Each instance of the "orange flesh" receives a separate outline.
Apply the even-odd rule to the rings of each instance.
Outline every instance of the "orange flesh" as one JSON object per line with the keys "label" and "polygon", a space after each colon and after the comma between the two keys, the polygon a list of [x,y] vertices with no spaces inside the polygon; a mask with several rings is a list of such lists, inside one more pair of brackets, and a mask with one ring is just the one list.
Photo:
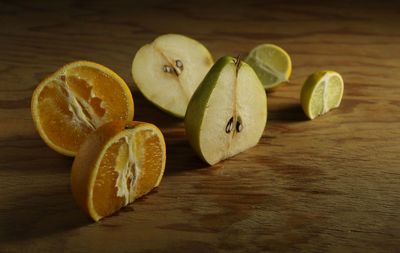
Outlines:
{"label": "orange flesh", "polygon": [[[66,72],[47,82],[38,97],[38,113],[40,125],[49,140],[57,146],[69,151],[76,152],[81,144],[88,134],[101,125],[112,120],[121,119],[128,119],[129,115],[128,104],[126,93],[118,81],[99,70],[88,66],[78,66],[66,70]],[[88,120],[89,124],[83,122],[76,119],[73,114],[73,109],[70,105],[70,94],[75,97],[83,113]]]}
{"label": "orange flesh", "polygon": [[163,153],[159,138],[156,135],[146,138],[146,134],[148,135],[150,131],[146,131],[137,138],[137,147],[144,146],[147,151],[142,153],[141,162],[142,168],[141,172],[141,176],[139,179],[138,186],[136,189],[137,193],[137,197],[143,196],[149,192],[156,184],[158,179],[160,175],[160,169],[162,165],[163,159]]}
{"label": "orange flesh", "polygon": [[53,80],[50,84],[44,87],[38,98],[40,121],[41,126],[49,139],[54,143],[68,150],[77,150],[79,147],[82,141],[91,130],[86,126],[80,124],[78,125],[73,122],[73,114],[68,110],[69,106],[65,94],[57,84]]}
{"label": "orange flesh", "polygon": [[115,169],[116,161],[120,147],[120,146],[124,144],[122,139],[119,141],[111,145],[104,155],[100,164],[98,172],[96,177],[95,184],[93,190],[93,199],[94,207],[97,213],[102,217],[111,215],[115,210],[119,210],[124,204],[125,199],[121,197],[117,197],[117,188],[115,187],[115,183],[118,177],[118,173]]}
{"label": "orange flesh", "polygon": [[[125,178],[126,182],[122,182],[130,192],[134,191],[134,195],[127,200],[123,197],[116,196],[118,192],[117,183],[120,167],[125,165],[128,160],[128,145],[125,138],[122,138],[117,142],[111,145],[104,154],[100,163],[93,190],[93,206],[97,213],[102,217],[108,216],[119,210],[122,207],[132,202],[136,199],[150,192],[156,185],[162,171],[163,161],[163,150],[158,136],[154,134],[149,130],[145,130],[136,133],[134,138],[136,150],[132,150],[135,154],[137,161],[129,167],[133,176],[132,178]],[[131,189],[131,182],[133,181],[133,187],[136,189]],[[140,165],[140,169],[136,167]]]}
{"label": "orange flesh", "polygon": [[[91,87],[88,85],[81,85],[79,86],[81,94],[83,94],[90,99],[90,93],[92,92],[95,94],[89,102],[93,107],[94,111],[100,116],[104,115],[106,109],[107,112],[106,115],[111,116],[116,116],[120,119],[125,119],[129,116],[126,108],[127,104],[125,92],[119,83],[115,79],[100,71],[96,69],[85,66],[77,67],[67,72],[72,72],[75,79],[86,80],[90,80]],[[101,108],[100,106],[100,102],[103,101]],[[74,86],[74,82],[72,82],[71,86]],[[126,102],[121,104],[121,101]]]}

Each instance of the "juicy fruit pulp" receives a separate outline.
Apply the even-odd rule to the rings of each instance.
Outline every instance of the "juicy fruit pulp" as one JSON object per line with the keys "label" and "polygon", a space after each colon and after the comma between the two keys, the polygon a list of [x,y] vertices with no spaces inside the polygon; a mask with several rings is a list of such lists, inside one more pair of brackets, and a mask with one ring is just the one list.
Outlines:
{"label": "juicy fruit pulp", "polygon": [[116,121],[106,124],[91,134],[83,144],[78,153],[73,164],[71,178],[72,190],[77,201],[86,212],[96,221],[117,211],[122,207],[127,205],[136,199],[146,194],[159,185],[164,172],[166,155],[165,150],[165,143],[162,133],[152,124],[138,122]]}
{"label": "juicy fruit pulp", "polygon": [[34,92],[31,106],[33,119],[40,135],[49,146],[59,152],[66,155],[74,156],[86,136],[104,123],[118,119],[132,120],[133,116],[133,100],[129,89],[125,82],[116,74],[109,69],[101,65],[95,63],[84,61],[78,61],[66,65],[40,83]]}
{"label": "juicy fruit pulp", "polygon": [[313,74],[309,76],[303,85],[300,98],[302,107],[306,115],[311,119],[315,118],[326,113],[332,109],[337,108],[340,104],[343,94],[343,90],[344,86],[342,77],[337,72],[331,71],[318,71]]}
{"label": "juicy fruit pulp", "polygon": [[292,66],[290,56],[281,48],[275,45],[271,44],[263,44],[258,46],[251,50],[248,56],[245,61],[254,69],[257,74],[265,89],[270,91],[282,84],[288,82],[291,72]]}
{"label": "juicy fruit pulp", "polygon": [[136,54],[133,60],[132,67],[132,76],[137,86],[146,98],[163,110],[172,114],[178,117],[184,117],[188,103],[192,95],[202,80],[213,64],[213,60],[208,50],[200,43],[192,39],[185,36],[174,34],[167,34],[158,37],[150,44],[144,45]]}
{"label": "juicy fruit pulp", "polygon": [[226,56],[218,60],[209,72],[194,94],[189,104],[185,119],[185,123],[186,133],[191,144],[200,157],[201,157],[208,163],[212,165],[218,162],[241,152],[257,144],[263,133],[266,124],[267,116],[267,100],[266,95],[261,83],[252,68],[244,62],[234,58]]}

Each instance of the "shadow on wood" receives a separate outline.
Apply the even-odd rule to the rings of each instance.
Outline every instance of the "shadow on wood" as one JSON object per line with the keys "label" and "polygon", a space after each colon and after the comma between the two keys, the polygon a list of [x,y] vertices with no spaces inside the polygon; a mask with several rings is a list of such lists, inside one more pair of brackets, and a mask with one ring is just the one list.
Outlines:
{"label": "shadow on wood", "polygon": [[0,233],[0,242],[19,241],[23,241],[35,238],[45,237],[54,234],[67,231],[72,229],[90,224],[90,221],[75,203],[72,196],[69,185],[69,172],[64,176],[67,183],[60,185],[43,184],[43,186],[31,191],[26,191],[21,185],[21,190],[16,199],[10,200],[6,208],[2,208],[0,213],[3,218],[0,221],[1,232]]}
{"label": "shadow on wood", "polygon": [[[29,240],[31,238],[43,237],[60,232],[68,230],[88,224],[89,220],[75,203],[70,188],[70,171],[72,163],[72,158],[66,157],[59,154],[52,150],[41,140],[38,135],[33,138],[23,138],[12,141],[3,141],[0,154],[1,165],[0,177],[9,179],[13,184],[13,191],[2,202],[2,208],[0,208],[0,242]],[[2,186],[1,194],[11,187],[9,183]],[[20,150],[18,153],[14,150]]]}
{"label": "shadow on wood", "polygon": [[283,106],[281,106],[278,108],[269,109],[268,112],[268,121],[285,122],[286,122],[306,121],[308,119],[307,118],[303,111],[301,106],[300,103],[298,104],[291,104]]}
{"label": "shadow on wood", "polygon": [[208,165],[199,158],[197,156],[191,147],[185,136],[184,124],[182,119],[172,116],[158,108],[146,99],[139,91],[135,90],[133,93],[135,105],[135,113],[134,120],[152,123],[159,127],[163,133],[165,138],[167,151],[167,158],[165,176],[169,176],[186,171],[199,169],[208,167]]}
{"label": "shadow on wood", "polygon": [[210,166],[200,159],[195,153],[189,143],[185,138],[173,139],[166,137],[167,153],[167,161],[166,165],[165,176],[169,176],[188,171],[202,169]]}
{"label": "shadow on wood", "polygon": [[165,112],[158,108],[144,97],[137,89],[133,93],[135,107],[134,116],[134,120],[146,122],[151,123],[155,125],[161,129],[166,128],[174,127],[179,125],[183,125],[183,119],[178,118],[171,115]]}

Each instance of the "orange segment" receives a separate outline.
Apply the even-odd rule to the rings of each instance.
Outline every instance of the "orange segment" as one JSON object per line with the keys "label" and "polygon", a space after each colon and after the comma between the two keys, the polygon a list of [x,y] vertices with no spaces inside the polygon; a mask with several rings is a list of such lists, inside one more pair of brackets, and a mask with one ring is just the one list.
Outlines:
{"label": "orange segment", "polygon": [[116,169],[117,165],[117,159],[119,154],[119,150],[123,144],[123,140],[119,140],[118,142],[111,145],[107,150],[101,160],[96,177],[92,192],[92,200],[94,204],[94,207],[98,215],[102,217],[110,215],[116,210],[117,210],[124,206],[126,200],[121,196],[117,196],[117,192],[118,188],[115,186],[118,179],[119,174]]}
{"label": "orange segment", "polygon": [[153,185],[158,185],[161,178],[154,177],[154,175],[158,173],[158,164],[163,163],[163,147],[159,144],[159,140],[157,136],[153,134],[152,130],[146,130],[137,136],[136,143],[137,147],[142,145],[147,147],[146,152],[139,152],[140,158],[142,162],[141,166],[146,169],[141,171],[141,175],[138,179],[138,182],[135,189],[137,195],[141,196],[147,193],[148,189],[153,187]]}
{"label": "orange segment", "polygon": [[53,149],[63,154],[71,156],[75,155],[79,147],[88,134],[105,123],[115,120],[132,120],[134,111],[133,99],[130,91],[127,85],[116,73],[102,65],[96,63],[84,61],[77,61],[66,65],[41,82],[35,90],[32,97],[31,109],[34,122],[37,129],[43,140]]}
{"label": "orange segment", "polygon": [[159,129],[153,125],[148,123],[124,121],[120,120],[107,123],[99,128],[88,136],[81,146],[72,166],[71,179],[71,187],[76,200],[86,213],[96,221],[117,211],[122,207],[131,203],[136,199],[148,193],[154,188],[158,186],[164,173],[166,155],[164,138]]}

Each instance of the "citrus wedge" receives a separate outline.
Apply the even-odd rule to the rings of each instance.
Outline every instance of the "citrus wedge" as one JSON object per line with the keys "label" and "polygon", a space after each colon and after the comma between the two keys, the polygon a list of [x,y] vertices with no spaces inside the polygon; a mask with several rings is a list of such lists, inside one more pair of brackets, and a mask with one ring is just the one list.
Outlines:
{"label": "citrus wedge", "polygon": [[343,95],[344,85],[343,80],[340,74],[334,71],[324,70],[326,71],[318,71],[309,76],[302,87],[301,94],[300,98],[302,107],[306,115],[311,119],[315,118],[326,113],[332,109],[337,108],[340,104]]}
{"label": "citrus wedge", "polygon": [[279,47],[275,45],[271,44],[263,44],[258,46],[251,50],[248,56],[245,61],[253,68],[264,87],[268,91],[270,91],[282,84],[288,82],[292,69],[292,65],[290,57],[286,51]]}
{"label": "citrus wedge", "polygon": [[67,64],[45,79],[38,85],[33,94],[31,104],[31,110],[34,123],[42,139],[53,149],[62,154],[70,156],[74,156],[86,136],[104,123],[117,119],[132,120],[134,112],[134,106],[131,92],[125,81],[114,72],[106,67],[96,63],[85,61],[78,61]]}
{"label": "citrus wedge", "polygon": [[156,126],[148,123],[123,121],[121,120],[107,123],[99,128],[88,136],[81,146],[72,166],[71,179],[71,186],[73,194],[77,202],[82,208],[93,220],[97,221],[102,218],[110,215],[132,202],[136,199],[146,194],[159,185],[164,172],[166,157],[166,152],[164,139],[162,134]]}

